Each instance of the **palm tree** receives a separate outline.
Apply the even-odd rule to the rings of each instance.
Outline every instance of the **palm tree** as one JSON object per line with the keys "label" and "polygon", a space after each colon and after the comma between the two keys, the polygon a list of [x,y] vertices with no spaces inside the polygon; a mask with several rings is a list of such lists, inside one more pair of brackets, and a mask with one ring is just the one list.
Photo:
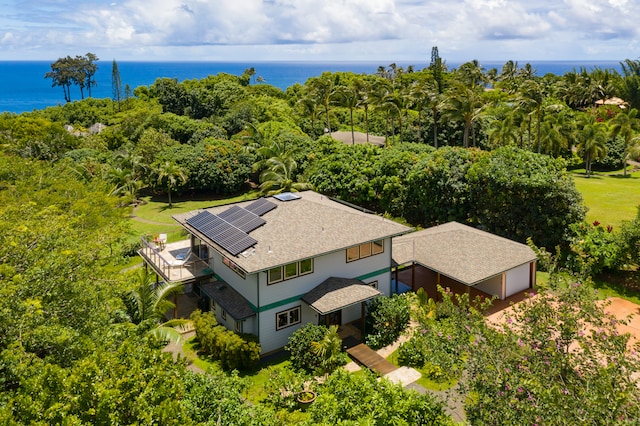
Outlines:
{"label": "palm tree", "polygon": [[166,188],[168,196],[168,203],[170,209],[172,206],[171,192],[179,186],[184,185],[187,181],[187,176],[183,169],[178,165],[167,160],[166,162],[159,164],[156,169],[157,179],[157,184],[162,187]]}
{"label": "palm tree", "polygon": [[442,105],[443,116],[444,115],[455,121],[460,121],[464,122],[463,146],[469,148],[469,135],[472,128],[472,124],[479,118],[482,112],[482,104],[480,101],[479,89],[470,88],[463,84],[458,82],[447,92],[446,97]]}
{"label": "palm tree", "polygon": [[330,373],[338,367],[346,363],[346,355],[342,351],[342,340],[338,334],[338,325],[331,325],[321,340],[312,342],[312,349],[316,354],[322,358],[320,372],[326,374]]}
{"label": "palm tree", "polygon": [[330,107],[335,88],[334,83],[329,73],[325,73],[319,77],[310,78],[307,84],[310,90],[310,94],[317,104],[319,104],[323,106],[326,117],[326,132],[331,133],[330,114]]}
{"label": "palm tree", "polygon": [[597,122],[593,116],[588,115],[583,126],[578,135],[580,141],[578,149],[582,154],[585,161],[586,176],[591,177],[591,166],[593,160],[604,158],[607,152],[606,145],[608,134],[605,123]]}
{"label": "palm tree", "polygon": [[359,91],[356,85],[354,84],[348,86],[339,86],[334,93],[336,100],[337,104],[341,106],[349,109],[350,117],[350,123],[352,138],[352,145],[356,144],[355,143],[354,125],[353,118],[353,111],[358,105],[360,100],[359,97]]}
{"label": "palm tree", "polygon": [[271,195],[286,192],[296,192],[311,189],[311,185],[307,183],[295,181],[296,176],[297,164],[293,157],[288,151],[277,156],[271,157],[264,162],[267,168],[260,173],[260,189],[262,194]]}
{"label": "palm tree", "polygon": [[506,115],[503,119],[494,119],[489,126],[489,141],[493,149],[498,147],[511,145],[516,146],[518,145],[518,132],[515,123],[515,114],[511,113]]}
{"label": "palm tree", "polygon": [[618,136],[622,137],[624,141],[623,166],[623,171],[625,178],[627,175],[627,162],[630,158],[629,153],[637,143],[637,135],[640,130],[640,119],[638,116],[638,109],[632,108],[625,112],[619,112],[611,121],[611,134],[614,138]]}
{"label": "palm tree", "polygon": [[[519,108],[528,113],[530,117],[533,116],[536,118],[536,123],[537,135],[536,139],[537,147],[537,152],[541,153],[541,126],[543,107],[545,98],[543,94],[542,86],[535,80],[525,80],[520,87],[518,94],[519,102]],[[531,134],[530,123],[529,126],[529,142],[531,145]]]}
{"label": "palm tree", "polygon": [[153,283],[153,275],[145,268],[140,268],[136,276],[136,287],[123,298],[127,315],[132,323],[144,330],[149,330],[150,334],[162,341],[172,340],[176,341],[180,340],[181,334],[173,327],[185,325],[189,320],[175,319],[168,321],[164,321],[165,313],[175,308],[175,304],[169,301],[169,297],[173,296],[183,291],[183,283]]}

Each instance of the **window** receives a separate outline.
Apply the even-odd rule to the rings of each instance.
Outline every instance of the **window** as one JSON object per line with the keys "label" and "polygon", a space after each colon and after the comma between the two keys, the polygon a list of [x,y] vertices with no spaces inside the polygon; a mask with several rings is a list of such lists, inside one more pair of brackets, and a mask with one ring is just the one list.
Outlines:
{"label": "window", "polygon": [[313,273],[313,259],[306,259],[301,261],[288,264],[284,266],[281,266],[268,270],[268,283],[269,285],[277,283],[281,281],[296,278],[296,277]]}
{"label": "window", "polygon": [[247,277],[244,271],[236,264],[231,260],[226,257],[222,257],[223,264],[224,264],[231,269],[237,274],[243,278],[243,279]]}
{"label": "window", "polygon": [[235,325],[235,331],[239,333],[242,333],[242,321],[240,320],[236,320]]}
{"label": "window", "polygon": [[368,285],[373,288],[378,289],[378,281],[376,280],[374,281],[373,281],[367,284]]}
{"label": "window", "polygon": [[372,242],[362,244],[358,246],[349,247],[346,252],[347,262],[351,262],[357,260],[382,253],[384,252],[384,240],[377,240]]}
{"label": "window", "polygon": [[271,284],[279,282],[283,280],[282,271],[282,267],[276,267],[278,268],[273,268],[268,271],[268,283]]}
{"label": "window", "polygon": [[276,314],[276,330],[280,330],[287,327],[297,324],[301,322],[301,306],[297,306],[297,307],[282,311]]}
{"label": "window", "polygon": [[285,280],[297,277],[298,275],[298,263],[296,262],[284,266],[284,278]]}
{"label": "window", "polygon": [[313,259],[307,259],[300,262],[299,263],[299,275],[305,275],[313,272]]}
{"label": "window", "polygon": [[382,253],[384,250],[384,241],[382,240],[377,240],[372,242],[372,254],[375,255]]}
{"label": "window", "polygon": [[227,319],[227,314],[225,310],[223,308],[221,316],[222,318],[222,320],[226,321]]}
{"label": "window", "polygon": [[356,247],[352,247],[347,249],[347,262],[349,262],[354,261],[359,259],[359,248],[357,245]]}
{"label": "window", "polygon": [[210,299],[210,309],[215,315],[216,308],[216,304],[214,300],[212,299]]}

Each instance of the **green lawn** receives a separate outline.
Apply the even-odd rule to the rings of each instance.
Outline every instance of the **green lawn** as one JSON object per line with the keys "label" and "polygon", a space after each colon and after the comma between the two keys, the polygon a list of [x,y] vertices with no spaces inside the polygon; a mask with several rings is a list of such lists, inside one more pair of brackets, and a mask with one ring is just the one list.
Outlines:
{"label": "green lawn", "polygon": [[611,225],[618,228],[623,220],[632,220],[636,216],[637,208],[640,204],[640,171],[629,173],[625,179],[621,171],[606,173],[596,172],[589,178],[585,177],[584,170],[574,170],[572,173],[576,187],[583,196],[585,205],[589,208],[586,219],[589,223],[598,221],[604,225]]}
{"label": "green lawn", "polygon": [[258,191],[250,191],[246,193],[230,197],[205,197],[197,199],[175,198],[170,209],[165,199],[156,197],[144,197],[142,200],[146,203],[139,206],[135,212],[136,216],[150,221],[164,223],[177,226],[176,222],[171,218],[172,215],[186,212],[198,209],[254,199],[258,197]]}
{"label": "green lawn", "polygon": [[137,218],[130,221],[130,231],[126,241],[130,242],[138,241],[142,235],[150,235],[164,233],[168,233],[168,242],[178,241],[186,238],[186,234],[182,227],[175,222],[172,218],[173,215],[198,209],[248,200],[255,199],[258,195],[258,191],[251,191],[243,194],[225,198],[215,197],[201,197],[197,199],[188,199],[176,197],[171,208],[168,207],[168,204],[164,198],[148,196],[142,198],[143,203],[130,213]]}

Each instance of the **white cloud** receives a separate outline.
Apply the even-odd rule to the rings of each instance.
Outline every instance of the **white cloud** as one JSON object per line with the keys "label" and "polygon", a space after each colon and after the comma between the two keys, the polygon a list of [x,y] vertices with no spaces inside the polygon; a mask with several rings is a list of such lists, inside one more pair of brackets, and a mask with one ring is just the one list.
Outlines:
{"label": "white cloud", "polygon": [[438,45],[442,54],[455,56],[454,60],[469,60],[474,58],[509,59],[575,59],[582,57],[614,59],[634,56],[639,33],[634,20],[638,0],[296,0],[65,0],[31,0],[27,9],[17,0],[6,0],[8,4],[0,5],[0,22],[5,32],[0,38],[0,59],[10,59],[17,54],[28,56],[40,55],[47,60],[56,54],[74,54],[89,51],[104,52],[121,58],[140,59],[140,55],[155,55],[151,59],[193,59],[212,58],[264,60],[273,59],[348,59],[363,60],[428,58],[431,46]]}

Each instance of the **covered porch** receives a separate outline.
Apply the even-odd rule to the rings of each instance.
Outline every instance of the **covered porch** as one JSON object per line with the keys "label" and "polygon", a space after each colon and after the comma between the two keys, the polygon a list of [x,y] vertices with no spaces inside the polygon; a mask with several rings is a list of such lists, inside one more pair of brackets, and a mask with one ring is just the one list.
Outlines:
{"label": "covered porch", "polygon": [[198,253],[194,253],[192,249],[192,243],[190,239],[183,240],[171,243],[166,243],[166,237],[160,239],[156,236],[142,236],[142,248],[137,252],[156,273],[160,280],[167,282],[190,282],[205,278],[213,275],[213,272],[209,266],[207,252],[205,258],[201,258]]}
{"label": "covered porch", "polygon": [[318,313],[318,323],[326,326],[335,325],[339,326],[338,332],[343,341],[349,338],[351,344],[354,340],[361,341],[364,328],[366,302],[382,294],[379,290],[354,278],[346,278],[330,277],[303,296],[302,300]]}

